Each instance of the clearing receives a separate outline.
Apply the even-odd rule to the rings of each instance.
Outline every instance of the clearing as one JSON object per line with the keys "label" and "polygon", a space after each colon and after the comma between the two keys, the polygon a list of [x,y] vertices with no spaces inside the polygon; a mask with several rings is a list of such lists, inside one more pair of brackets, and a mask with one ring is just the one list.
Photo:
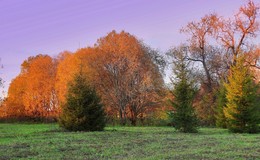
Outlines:
{"label": "clearing", "polygon": [[17,159],[69,159],[130,159],[216,159],[260,159],[260,134],[233,134],[224,129],[208,128],[201,128],[197,134],[186,134],[177,132],[171,127],[106,127],[104,132],[64,132],[60,130],[57,124],[16,124],[0,123],[0,160]]}

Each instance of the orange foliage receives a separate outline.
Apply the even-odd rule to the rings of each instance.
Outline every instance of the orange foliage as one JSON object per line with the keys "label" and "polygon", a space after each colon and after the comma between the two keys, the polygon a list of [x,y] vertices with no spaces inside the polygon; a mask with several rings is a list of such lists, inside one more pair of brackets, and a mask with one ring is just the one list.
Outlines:
{"label": "orange foliage", "polygon": [[253,38],[255,38],[258,30],[259,30],[259,24],[257,20],[258,13],[260,8],[253,1],[249,0],[247,4],[244,6],[240,7],[240,8],[237,14],[235,15],[234,19],[228,19],[218,18],[218,20],[216,23],[216,37],[222,44],[227,50],[230,55],[226,55],[226,57],[228,57],[230,61],[230,65],[235,64],[238,56],[246,51],[250,50],[251,46],[251,45],[248,40],[248,39]]}
{"label": "orange foliage", "polygon": [[128,33],[124,32],[117,33],[114,30],[105,37],[98,40],[96,45],[96,53],[91,56],[89,63],[91,69],[92,81],[102,96],[103,100],[107,107],[107,112],[113,115],[119,115],[122,124],[125,124],[128,117],[135,125],[137,117],[138,117],[158,102],[158,95],[155,91],[164,83],[158,69],[152,61],[148,54],[149,50],[143,46],[143,44],[134,37]]}
{"label": "orange foliage", "polygon": [[10,117],[21,117],[25,115],[25,107],[23,103],[23,100],[25,92],[27,85],[27,83],[25,75],[22,74],[18,76],[11,82],[8,92],[8,96],[6,102],[6,106],[10,106],[7,108],[6,109],[5,114],[9,116]]}
{"label": "orange foliage", "polygon": [[56,92],[54,88],[56,71],[56,65],[52,58],[48,56],[44,55],[38,55],[38,56],[31,58],[33,59],[29,62],[27,71],[26,76],[27,81],[28,85],[27,85],[24,97],[24,103],[26,112],[29,116],[36,117],[46,117],[53,116],[57,114],[57,97]]}
{"label": "orange foliage", "polygon": [[248,52],[245,54],[246,58],[246,64],[250,66],[250,68],[254,75],[255,79],[255,80],[257,83],[260,82],[260,49],[258,46],[256,49],[252,50],[249,52]]}
{"label": "orange foliage", "polygon": [[82,70],[82,73],[88,75],[89,70],[87,66],[87,60],[89,56],[92,52],[92,49],[90,48],[84,48],[79,50],[74,54],[73,54],[69,52],[64,52],[59,55],[58,60],[57,72],[55,85],[55,89],[56,89],[59,101],[59,105],[62,105],[65,101],[66,96],[67,92],[67,85],[73,78],[75,74]]}
{"label": "orange foliage", "polygon": [[[67,85],[79,71],[87,76],[91,84],[95,86],[106,107],[107,114],[121,119],[121,123],[124,125],[129,118],[134,126],[138,118],[143,118],[150,112],[154,112],[157,107],[161,107],[160,103],[164,96],[165,92],[163,88],[163,80],[158,63],[153,59],[158,56],[157,52],[146,46],[134,36],[128,33],[123,31],[119,33],[112,31],[106,36],[98,39],[94,47],[84,48],[80,49],[74,53],[68,52],[64,52],[60,54],[55,58],[45,55],[38,55],[34,57],[29,57],[21,66],[21,73],[11,82],[7,99],[1,109],[1,115],[7,116],[52,117],[58,117],[62,104],[66,101]],[[206,80],[210,91],[215,87],[213,81],[215,73],[211,73],[213,69],[217,71],[221,60],[225,59],[230,62],[227,66],[235,63],[236,57],[240,54],[248,53],[248,62],[252,65],[259,60],[259,51],[252,53],[249,48],[248,39],[256,36],[256,31],[260,28],[256,20],[256,15],[260,8],[251,1],[245,6],[241,7],[234,19],[224,19],[215,15],[209,15],[202,18],[200,22],[190,22],[183,31],[191,34],[190,49],[194,54],[188,58],[194,61],[200,61],[205,70]],[[211,53],[208,53],[208,49],[213,50],[209,47],[208,36],[214,36],[228,52],[221,59],[221,55],[216,56]],[[210,63],[215,61],[215,65]],[[260,80],[259,71],[257,71]],[[164,114],[159,116],[166,116]],[[211,98],[207,101],[211,101]]]}
{"label": "orange foliage", "polygon": [[56,92],[54,88],[56,71],[56,62],[50,57],[46,55],[38,55],[34,57],[29,57],[21,66],[21,71],[20,75],[15,78],[10,85],[7,98],[6,105],[7,109],[6,110],[7,116],[20,117],[24,116],[37,117],[54,117],[58,115],[57,97]]}

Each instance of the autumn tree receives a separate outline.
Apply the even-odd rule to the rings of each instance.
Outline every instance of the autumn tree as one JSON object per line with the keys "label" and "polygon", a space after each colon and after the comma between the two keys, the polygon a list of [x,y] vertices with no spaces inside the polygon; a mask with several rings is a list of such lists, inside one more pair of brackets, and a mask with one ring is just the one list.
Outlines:
{"label": "autumn tree", "polygon": [[[245,6],[240,7],[239,12],[232,18],[227,19],[219,16],[216,14],[212,14],[206,15],[199,20],[188,23],[186,27],[182,28],[181,32],[188,34],[189,38],[188,44],[189,50],[188,59],[193,62],[197,66],[203,70],[198,69],[197,74],[200,79],[201,83],[200,91],[197,99],[199,102],[196,108],[200,118],[208,124],[214,124],[216,115],[214,117],[216,102],[216,91],[218,90],[220,79],[226,80],[227,73],[229,72],[230,67],[236,63],[236,60],[239,55],[247,55],[246,60],[250,66],[257,68],[257,63],[259,66],[259,56],[256,56],[253,45],[249,40],[256,37],[256,34],[259,29],[259,24],[257,20],[259,10],[259,6],[254,3],[253,1],[249,0]],[[217,46],[213,39],[215,39],[219,42],[220,46]],[[211,42],[214,46],[210,44]]]}
{"label": "autumn tree", "polygon": [[247,64],[250,68],[250,71],[251,69],[253,75],[256,82],[260,82],[260,49],[258,45],[257,47],[256,47],[248,52],[246,52],[244,56],[245,56],[245,60],[246,66]]}
{"label": "autumn tree", "polygon": [[104,129],[105,123],[105,115],[103,107],[100,97],[97,94],[95,90],[87,81],[86,77],[81,73],[76,74],[73,79],[69,84],[68,86],[68,90],[67,94],[66,101],[62,108],[62,113],[59,119],[59,122],[60,126],[68,130],[73,131],[100,131]]}
{"label": "autumn tree", "polygon": [[198,21],[194,21],[190,22],[183,28],[181,30],[182,33],[186,33],[189,37],[187,46],[188,50],[187,56],[187,60],[193,63],[194,66],[197,66],[196,73],[197,78],[200,83],[200,92],[198,92],[197,99],[198,103],[196,103],[196,108],[198,115],[204,124],[211,125],[215,125],[214,111],[215,95],[214,93],[219,82],[219,78],[220,78],[224,71],[225,61],[222,57],[221,48],[211,45],[210,42],[212,41],[215,29],[215,23],[219,17],[215,14],[210,14],[203,17]]}
{"label": "autumn tree", "polygon": [[11,81],[8,91],[8,95],[6,101],[6,115],[9,117],[14,117],[18,118],[21,117],[25,117],[26,115],[24,102],[24,98],[28,82],[26,80],[26,75],[22,74],[21,74]]}
{"label": "autumn tree", "polygon": [[8,95],[6,98],[4,103],[3,104],[3,111],[6,118],[8,117],[8,118],[12,117],[13,118],[25,117],[26,115],[25,109],[24,102],[23,100],[27,84],[26,75],[26,70],[25,72],[27,66],[23,66],[22,64],[21,69],[21,73],[15,78],[11,81],[8,91]]}
{"label": "autumn tree", "polygon": [[187,48],[181,46],[181,47],[173,49],[172,53],[174,58],[173,61],[173,68],[174,76],[175,76],[172,81],[173,81],[174,88],[172,92],[174,99],[170,101],[174,109],[171,115],[172,120],[174,127],[182,132],[197,132],[197,127],[198,123],[196,115],[193,107],[193,103],[195,95],[196,90],[193,82],[190,76],[189,63],[187,60]]}
{"label": "autumn tree", "polygon": [[121,125],[125,125],[128,118],[130,119],[133,125],[135,125],[138,116],[142,116],[146,111],[157,103],[158,103],[157,93],[160,87],[163,83],[162,77],[157,67],[154,62],[159,59],[151,57],[157,57],[152,55],[142,43],[133,36],[123,31],[119,33],[113,31],[105,37],[98,40],[95,46],[96,53],[92,57],[89,63],[92,70],[95,85],[102,96],[103,100],[107,107],[105,108],[112,114],[116,111],[119,116]]}
{"label": "autumn tree", "polygon": [[163,71],[163,67],[165,66],[165,62],[163,58],[158,54],[158,52],[145,45],[141,43],[142,47],[142,54],[139,60],[134,63],[138,63],[138,68],[134,68],[132,76],[128,80],[128,98],[130,101],[128,105],[129,114],[128,115],[130,121],[132,125],[136,125],[138,118],[144,119],[145,114],[148,114],[148,112],[153,112],[155,108],[160,107],[164,94],[163,91],[163,79],[161,74]]}
{"label": "autumn tree", "polygon": [[259,127],[258,125],[260,121],[260,107],[259,103],[257,99],[259,95],[257,95],[257,90],[260,86],[256,85],[250,72],[249,67],[245,65],[245,58],[243,56],[236,58],[236,64],[231,67],[231,71],[228,77],[228,83],[224,83],[227,91],[226,95],[227,101],[226,107],[224,109],[224,114],[226,118],[227,122],[227,128],[233,132],[241,132],[254,133],[258,131]]}
{"label": "autumn tree", "polygon": [[57,65],[57,71],[55,81],[55,89],[57,93],[58,99],[58,105],[60,106],[65,102],[67,91],[67,85],[73,78],[76,73],[80,71],[79,65],[80,66],[82,66],[82,73],[87,76],[89,75],[87,74],[88,70],[87,65],[88,61],[87,61],[89,54],[93,53],[91,48],[82,48],[73,53],[67,51],[60,53],[56,59],[58,64]]}
{"label": "autumn tree", "polygon": [[[226,19],[222,17],[218,17],[215,23],[215,37],[225,49],[226,51],[224,56],[226,60],[226,65],[228,70],[236,65],[238,57],[244,57],[244,64],[246,67],[250,67],[251,72],[257,73],[259,66],[259,55],[257,51],[253,45],[251,39],[256,37],[259,30],[259,23],[257,20],[259,13],[259,6],[254,3],[253,1],[249,0],[247,4],[241,7],[238,12],[233,19]],[[222,110],[219,108],[217,110],[217,124],[223,126],[226,120]],[[225,97],[222,92],[219,98],[223,100],[223,105],[225,106],[224,101],[225,103]],[[228,74],[221,76],[228,84],[229,82],[226,78]],[[231,70],[226,73],[233,74]],[[255,76],[257,78],[256,73]],[[217,106],[222,107],[224,106]]]}
{"label": "autumn tree", "polygon": [[[203,17],[200,21],[196,22],[195,21],[191,22],[188,23],[187,26],[181,29],[181,32],[186,33],[190,36],[189,41],[188,48],[189,46],[189,53],[187,59],[194,62],[197,62],[202,66],[205,77],[203,81],[206,86],[207,93],[208,92],[212,92],[213,88],[215,72],[216,72],[215,68],[220,68],[218,67],[222,65],[220,63],[216,63],[217,59],[219,62],[219,53],[217,49],[216,49],[209,43],[212,36],[214,32],[214,24],[217,19],[217,15],[213,14],[209,15],[207,15]],[[217,67],[213,66],[217,64]],[[214,62],[215,59],[215,64]]]}
{"label": "autumn tree", "polygon": [[124,125],[126,124],[127,116],[127,106],[130,101],[128,97],[128,93],[127,84],[129,77],[133,74],[132,69],[135,69],[137,67],[135,63],[138,58],[138,53],[140,53],[141,49],[136,39],[128,34],[124,32],[118,34],[115,32],[110,32],[106,37],[99,39],[96,45],[97,46],[96,53],[94,58],[90,64],[95,70],[95,75],[97,84],[97,87],[101,93],[103,100],[107,106],[112,106],[111,110],[116,110],[119,114],[121,124]]}
{"label": "autumn tree", "polygon": [[[46,117],[53,116],[57,115],[56,108],[57,110],[57,98],[54,86],[56,70],[56,65],[52,58],[48,56],[44,55],[38,55],[34,57],[30,57],[25,61],[23,62],[20,75],[21,77],[13,83],[14,87],[10,86],[10,93],[8,93],[9,99],[18,98],[16,101],[22,100],[22,104],[21,107],[24,106],[25,114],[27,116],[38,118],[41,117]],[[15,101],[10,101],[11,108]],[[21,93],[23,97],[19,97]],[[21,104],[21,101],[17,103]]]}
{"label": "autumn tree", "polygon": [[31,59],[30,57],[27,62],[29,62],[27,63],[23,63],[21,66],[21,70],[20,74],[11,81],[8,91],[8,95],[5,102],[5,113],[6,117],[13,118],[22,118],[28,116],[28,115],[25,110],[24,100],[27,86],[28,82],[27,79],[28,73],[27,75],[28,64]]}
{"label": "autumn tree", "polygon": [[72,71],[74,74],[75,67],[74,67],[71,65],[74,61],[73,57],[73,53],[65,51],[61,53],[56,57],[57,65],[57,67],[55,81],[55,89],[57,93],[58,101],[60,107],[60,104],[65,102],[65,97],[67,89],[67,85],[68,83],[72,78]]}
{"label": "autumn tree", "polygon": [[56,66],[56,62],[50,57],[46,55],[38,55],[34,57],[30,57],[22,63],[21,68],[21,72],[11,83],[8,91],[8,95],[6,101],[6,108],[7,116],[12,117],[25,117],[25,116],[33,118],[37,118],[56,117],[58,113],[57,110],[57,97],[56,92],[54,86],[55,82]]}
{"label": "autumn tree", "polygon": [[226,50],[226,57],[229,61],[229,66],[235,65],[237,57],[241,54],[243,54],[251,50],[252,46],[252,45],[249,40],[256,37],[259,30],[259,23],[257,20],[257,18],[259,14],[259,6],[256,4],[251,0],[249,0],[247,4],[243,6],[241,6],[238,12],[233,19],[227,19],[220,17],[219,17],[215,23],[216,29],[215,35],[217,39],[222,45]]}

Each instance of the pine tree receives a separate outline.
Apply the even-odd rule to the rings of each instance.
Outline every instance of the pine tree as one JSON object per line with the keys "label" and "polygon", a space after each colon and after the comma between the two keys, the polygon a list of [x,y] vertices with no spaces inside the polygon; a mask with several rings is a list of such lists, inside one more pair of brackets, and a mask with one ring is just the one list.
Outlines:
{"label": "pine tree", "polygon": [[230,131],[235,132],[240,132],[253,133],[257,132],[259,128],[258,125],[260,118],[260,112],[259,114],[260,105],[257,101],[257,91],[258,87],[253,80],[249,67],[244,66],[244,57],[239,57],[235,65],[231,66],[231,71],[228,77],[228,83],[224,83],[227,91],[226,95],[227,101],[226,107],[224,109],[224,114],[227,119],[227,126]]}
{"label": "pine tree", "polygon": [[228,127],[226,125],[226,118],[224,114],[224,109],[226,106],[227,101],[226,96],[226,89],[223,82],[222,82],[220,86],[217,94],[216,109],[216,117],[215,115],[216,121],[216,126],[219,127],[224,128]]}
{"label": "pine tree", "polygon": [[62,109],[62,113],[59,119],[59,123],[61,127],[67,130],[72,131],[101,131],[104,129],[105,125],[105,116],[103,108],[103,106],[100,101],[100,99],[95,90],[95,89],[88,84],[86,79],[83,75],[79,74],[75,74],[74,81],[69,84],[68,87],[68,93],[66,98],[66,102],[63,107]]}
{"label": "pine tree", "polygon": [[174,84],[174,88],[172,92],[174,99],[173,101],[170,101],[175,111],[171,113],[172,122],[176,130],[187,133],[188,132],[197,132],[197,128],[198,122],[193,106],[193,102],[195,94],[195,88],[188,75],[189,75],[188,63],[186,61],[185,52],[185,48],[180,48],[180,50],[176,50],[173,52],[175,60],[173,61],[175,77],[176,76]]}

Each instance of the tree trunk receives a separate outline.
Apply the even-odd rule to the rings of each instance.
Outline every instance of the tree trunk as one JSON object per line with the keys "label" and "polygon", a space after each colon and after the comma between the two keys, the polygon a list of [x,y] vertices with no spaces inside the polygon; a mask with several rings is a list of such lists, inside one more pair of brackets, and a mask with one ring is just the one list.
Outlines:
{"label": "tree trunk", "polygon": [[123,113],[121,107],[119,111],[120,124],[123,125],[124,125],[123,117]]}
{"label": "tree trunk", "polygon": [[208,69],[207,68],[206,63],[204,60],[202,64],[203,64],[203,67],[205,71],[207,79],[207,91],[210,93],[212,90],[212,86],[211,77]]}
{"label": "tree trunk", "polygon": [[134,126],[136,126],[137,120],[136,119],[132,119],[131,121],[131,125]]}
{"label": "tree trunk", "polygon": [[126,124],[126,117],[127,119],[126,113],[127,112],[123,111],[123,116],[122,125],[125,126]]}
{"label": "tree trunk", "polygon": [[130,117],[131,123],[132,126],[136,126],[137,122],[137,114],[134,112],[131,113],[131,119]]}

